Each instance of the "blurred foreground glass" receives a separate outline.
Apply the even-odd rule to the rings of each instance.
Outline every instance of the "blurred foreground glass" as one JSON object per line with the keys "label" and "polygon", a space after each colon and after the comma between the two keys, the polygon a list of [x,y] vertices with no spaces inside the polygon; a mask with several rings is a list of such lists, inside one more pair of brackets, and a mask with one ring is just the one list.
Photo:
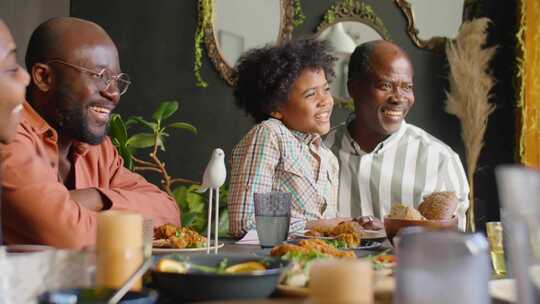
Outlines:
{"label": "blurred foreground glass", "polygon": [[465,304],[485,304],[490,303],[488,291],[488,283],[491,273],[488,251],[488,244],[485,237],[481,234],[467,234],[455,231],[430,230],[417,227],[407,227],[400,232],[399,249],[397,253],[398,264],[396,270],[396,290],[393,297],[395,304],[420,304],[425,303],[452,304],[456,303]]}
{"label": "blurred foreground glass", "polygon": [[310,270],[309,294],[310,296],[309,303],[318,304],[334,303],[335,304],[346,304],[350,303],[363,304],[370,304],[374,303],[374,275],[372,266],[370,261],[365,260],[329,259],[314,262]]}
{"label": "blurred foreground glass", "polygon": [[257,233],[261,247],[265,248],[272,247],[286,240],[289,233],[291,201],[292,197],[291,193],[281,192],[271,192],[267,193],[254,193],[254,200],[255,218]]}
{"label": "blurred foreground glass", "polygon": [[[106,211],[98,214],[98,228],[96,246],[96,283],[98,287],[119,288],[143,262],[144,251],[143,242],[143,219],[141,215],[134,213],[115,211]],[[142,279],[133,285],[132,290],[140,290],[142,286]]]}
{"label": "blurred foreground glass", "polygon": [[517,289],[518,303],[540,303],[540,171],[516,165],[497,166],[496,173],[497,185],[502,208],[501,213],[506,238],[506,242],[510,260],[508,267],[510,276],[515,277]]}
{"label": "blurred foreground glass", "polygon": [[154,230],[153,223],[154,223],[153,219],[144,219],[143,224],[143,239],[144,257],[145,259],[151,257],[152,253],[153,241]]}
{"label": "blurred foreground glass", "polygon": [[496,275],[501,275],[506,274],[506,268],[504,252],[503,233],[503,228],[501,222],[486,222],[486,231],[490,249],[490,253],[493,269]]}

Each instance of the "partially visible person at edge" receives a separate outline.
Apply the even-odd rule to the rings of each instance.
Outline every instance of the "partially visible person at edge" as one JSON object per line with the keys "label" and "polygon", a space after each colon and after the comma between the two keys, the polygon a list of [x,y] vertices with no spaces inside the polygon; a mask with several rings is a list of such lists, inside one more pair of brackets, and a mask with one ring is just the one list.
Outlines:
{"label": "partially visible person at edge", "polygon": [[355,112],[347,121],[332,129],[326,137],[325,142],[338,158],[341,166],[339,193],[338,197],[340,216],[372,215],[380,219],[389,213],[392,205],[400,203],[416,208],[422,201],[424,196],[436,191],[454,191],[458,199],[457,215],[460,229],[465,229],[465,213],[469,205],[468,196],[469,190],[463,167],[458,155],[449,147],[422,129],[405,122],[405,118],[415,101],[413,82],[413,66],[407,54],[393,43],[381,40],[364,43],[356,48],[350,59],[348,73],[348,90],[355,103]]}
{"label": "partially visible person at edge", "polygon": [[[29,82],[30,78],[25,69],[20,66],[16,59],[16,45],[6,24],[0,18],[0,143],[5,144],[9,143],[15,135],[17,127],[19,123],[22,110],[22,105],[25,99],[25,89]],[[0,228],[0,246],[3,242],[2,231]],[[2,177],[1,170],[0,172],[0,180]],[[0,211],[1,209],[1,198],[0,200]]]}
{"label": "partially visible person at edge", "polygon": [[236,68],[237,72],[237,81],[234,91],[237,105],[248,113],[257,123],[237,145],[232,152],[230,187],[228,200],[230,227],[231,234],[236,237],[241,237],[250,230],[255,228],[253,196],[258,192],[282,191],[292,193],[291,230],[298,231],[316,225],[334,225],[345,219],[337,219],[338,162],[332,152],[323,145],[321,137],[330,130],[330,120],[334,102],[329,90],[329,80],[335,75],[332,69],[335,60],[323,42],[309,39],[288,42],[281,46],[269,46],[249,51],[240,58]]}
{"label": "partially visible person at edge", "polygon": [[179,225],[179,209],[173,199],[140,176],[124,168],[122,159],[106,134],[106,128],[112,112],[130,83],[126,74],[121,73],[117,48],[107,33],[97,24],[80,19],[63,17],[49,20],[40,25],[31,36],[26,57],[26,64],[30,73],[31,79],[22,113],[22,120],[12,143],[1,147],[3,202],[2,216],[5,243],[45,244],[61,248],[79,248],[96,243],[96,218],[99,212],[106,210],[122,210],[136,212],[154,220],[155,225],[170,223]]}

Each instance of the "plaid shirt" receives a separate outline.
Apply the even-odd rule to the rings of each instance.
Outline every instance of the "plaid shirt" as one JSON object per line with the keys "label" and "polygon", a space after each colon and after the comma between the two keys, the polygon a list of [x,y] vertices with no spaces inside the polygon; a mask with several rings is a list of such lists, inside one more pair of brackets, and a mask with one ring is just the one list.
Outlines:
{"label": "plaid shirt", "polygon": [[[339,164],[337,160],[330,150],[322,144],[321,137],[317,134],[307,134],[288,129],[280,120],[271,118],[255,126],[239,143],[232,152],[230,188],[228,202],[230,221],[230,230],[233,235],[239,237],[245,234],[249,230],[255,228],[253,194],[257,192],[283,191],[292,193],[291,222],[298,223],[292,227],[293,231],[301,229],[306,220],[335,217],[337,212],[337,197]],[[303,221],[294,221],[301,218]]]}

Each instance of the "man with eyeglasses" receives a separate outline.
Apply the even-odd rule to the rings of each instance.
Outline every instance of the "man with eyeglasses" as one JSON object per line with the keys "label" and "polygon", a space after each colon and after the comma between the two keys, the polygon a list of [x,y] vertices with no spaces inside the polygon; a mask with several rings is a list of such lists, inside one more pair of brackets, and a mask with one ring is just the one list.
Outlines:
{"label": "man with eyeglasses", "polygon": [[340,173],[338,199],[338,216],[373,216],[379,220],[389,213],[392,205],[401,203],[410,207],[417,207],[422,201],[424,196],[436,191],[453,191],[458,199],[457,215],[460,229],[465,229],[465,213],[469,205],[468,196],[469,190],[463,167],[458,155],[449,147],[423,130],[405,122],[405,118],[415,101],[413,83],[413,68],[409,57],[405,52],[393,43],[381,40],[364,43],[357,47],[350,58],[348,73],[348,90],[355,103],[355,113],[345,122],[331,130],[324,141],[338,158],[340,165]]}
{"label": "man with eyeglasses", "polygon": [[98,212],[109,209],[132,211],[154,220],[154,225],[169,223],[180,225],[180,216],[178,207],[173,199],[140,176],[124,168],[122,159],[106,134],[106,129],[112,112],[130,85],[129,75],[121,73],[117,48],[107,33],[95,23],[75,18],[54,18],[40,25],[31,36],[25,61],[31,77],[20,126],[13,142],[0,148],[2,171],[3,203],[2,220],[5,243],[45,244],[61,248],[80,248],[94,243],[96,236],[96,217]]}

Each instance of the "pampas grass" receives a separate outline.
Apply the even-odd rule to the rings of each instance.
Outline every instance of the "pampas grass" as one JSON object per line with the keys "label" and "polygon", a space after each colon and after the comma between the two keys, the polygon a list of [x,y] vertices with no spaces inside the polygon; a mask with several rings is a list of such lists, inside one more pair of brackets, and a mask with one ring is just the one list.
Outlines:
{"label": "pampas grass", "polygon": [[449,80],[450,84],[450,92],[446,92],[446,112],[457,116],[460,121],[462,130],[461,135],[464,143],[466,159],[467,174],[470,190],[470,204],[467,214],[467,231],[475,231],[475,224],[474,177],[480,152],[484,144],[483,139],[489,115],[494,111],[495,106],[489,103],[490,93],[494,80],[488,71],[489,63],[495,52],[495,47],[483,48],[487,35],[486,31],[490,20],[485,17],[468,22],[464,22],[461,26],[457,38],[446,45],[446,52],[450,68]]}

